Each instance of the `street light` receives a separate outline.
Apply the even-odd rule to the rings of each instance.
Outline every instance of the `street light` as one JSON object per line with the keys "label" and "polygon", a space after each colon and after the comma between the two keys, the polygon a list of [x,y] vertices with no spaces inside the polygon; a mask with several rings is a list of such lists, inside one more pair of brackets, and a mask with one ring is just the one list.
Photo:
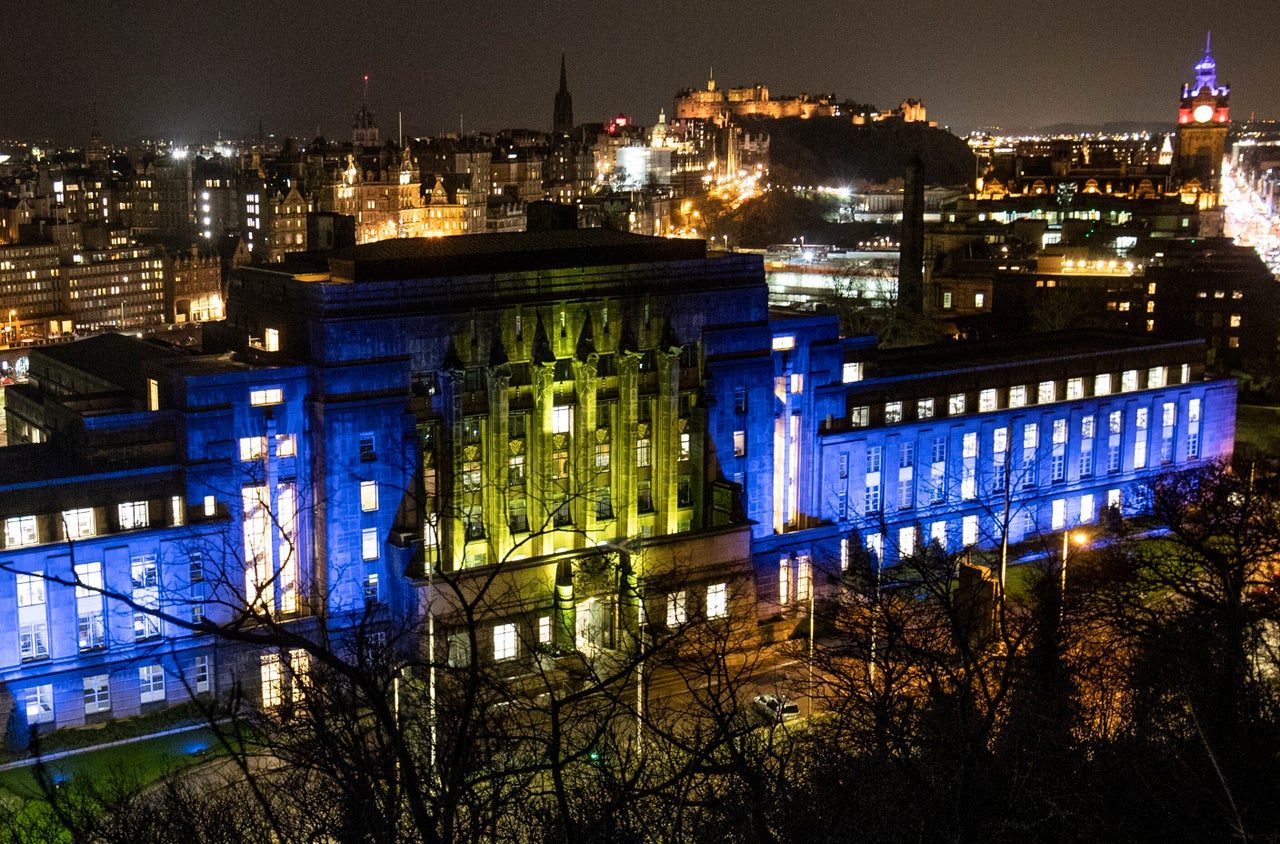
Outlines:
{"label": "street light", "polygon": [[1062,536],[1062,547],[1060,565],[1060,621],[1065,606],[1067,566],[1071,542],[1082,547],[1088,543],[1089,535],[1082,531],[1072,531],[1064,529]]}

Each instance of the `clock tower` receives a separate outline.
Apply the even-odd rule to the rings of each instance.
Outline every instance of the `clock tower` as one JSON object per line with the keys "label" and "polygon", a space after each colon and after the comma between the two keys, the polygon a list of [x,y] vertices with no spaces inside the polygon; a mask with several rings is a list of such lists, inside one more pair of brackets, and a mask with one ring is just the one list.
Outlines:
{"label": "clock tower", "polygon": [[1186,202],[1193,203],[1203,210],[1216,209],[1221,203],[1221,172],[1229,121],[1229,85],[1217,83],[1215,62],[1211,54],[1209,37],[1207,35],[1204,56],[1195,66],[1196,82],[1182,85],[1177,130],[1177,154],[1174,172],[1176,182]]}

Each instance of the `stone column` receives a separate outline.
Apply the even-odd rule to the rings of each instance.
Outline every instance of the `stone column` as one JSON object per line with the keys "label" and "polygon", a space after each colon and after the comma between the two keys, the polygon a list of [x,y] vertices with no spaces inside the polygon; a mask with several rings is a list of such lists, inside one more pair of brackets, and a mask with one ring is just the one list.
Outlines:
{"label": "stone column", "polygon": [[509,392],[511,373],[510,364],[504,362],[489,365],[487,383],[488,415],[483,444],[483,502],[485,526],[491,564],[502,561],[511,548],[509,525],[507,520],[509,416]]}
{"label": "stone column", "polygon": [[596,438],[598,377],[597,372],[598,354],[592,352],[583,360],[574,359],[575,387],[577,400],[574,411],[573,451],[574,455],[572,471],[573,523],[580,533],[575,542],[575,547],[586,547],[596,528],[595,492],[598,486],[594,456]]}
{"label": "stone column", "polygon": [[633,350],[617,354],[618,404],[616,428],[612,437],[611,452],[615,513],[619,537],[632,537],[638,533],[637,501],[638,487],[637,458],[639,383],[639,364],[642,356]]}
{"label": "stone column", "polygon": [[460,367],[448,367],[442,374],[442,406],[441,439],[437,453],[440,510],[439,521],[440,567],[446,572],[461,568],[465,551],[465,533],[462,522],[462,504],[463,486],[461,482],[463,461],[461,443],[462,435],[464,372]]}
{"label": "stone column", "polygon": [[531,364],[534,400],[534,407],[526,432],[527,459],[526,472],[528,494],[527,510],[532,532],[529,555],[538,556],[550,553],[554,548],[551,517],[558,499],[558,491],[551,472],[552,435],[554,400],[554,362]]}
{"label": "stone column", "polygon": [[677,530],[677,501],[676,478],[680,434],[679,427],[679,349],[674,348],[657,350],[658,378],[658,393],[653,415],[654,434],[653,439],[653,496],[656,513],[655,534],[670,534]]}

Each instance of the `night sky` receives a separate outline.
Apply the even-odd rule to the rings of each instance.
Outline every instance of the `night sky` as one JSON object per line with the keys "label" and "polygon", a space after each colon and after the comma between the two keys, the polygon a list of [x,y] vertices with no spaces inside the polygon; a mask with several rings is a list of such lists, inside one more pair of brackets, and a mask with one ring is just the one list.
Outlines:
{"label": "night sky", "polygon": [[0,54],[0,138],[46,138],[78,144],[86,140],[96,106],[99,126],[109,142],[124,143],[144,136],[189,140],[254,136],[260,121],[268,134],[346,138],[361,100],[362,75],[369,74],[369,101],[385,136],[396,134],[396,112],[402,112],[406,135],[434,133],[507,127],[550,128],[561,51],[566,54],[577,122],[601,121],[621,112],[649,124],[682,87],[704,86],[710,66],[721,87],[766,83],[773,93],[825,92],[888,109],[909,96],[923,100],[930,118],[961,132],[984,126],[1033,127],[1059,122],[1172,121],[1180,84],[1190,79],[1210,28],[1221,81],[1232,84],[1232,117],[1280,118],[1280,17],[1269,0],[1193,4],[1160,0],[1023,0],[845,0],[657,2],[653,0],[422,0],[265,2],[118,0],[10,0],[2,16],[6,47]]}

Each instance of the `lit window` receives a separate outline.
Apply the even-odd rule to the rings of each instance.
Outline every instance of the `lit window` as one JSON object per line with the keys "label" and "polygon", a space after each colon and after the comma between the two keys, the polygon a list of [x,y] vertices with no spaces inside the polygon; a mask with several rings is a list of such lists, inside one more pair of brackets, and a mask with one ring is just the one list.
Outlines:
{"label": "lit window", "polygon": [[119,526],[123,530],[127,530],[147,527],[149,523],[149,510],[147,501],[124,502],[118,505]]}
{"label": "lit window", "polygon": [[844,362],[842,369],[842,383],[852,383],[862,380],[863,374],[863,364],[860,362]]}
{"label": "lit window", "polygon": [[85,677],[83,681],[84,707],[86,715],[110,711],[109,679],[107,674]]}
{"label": "lit window", "polygon": [[26,712],[28,724],[50,723],[54,721],[53,698],[53,684],[45,684],[32,687],[26,690]]}
{"label": "lit window", "polygon": [[17,574],[16,579],[18,607],[26,607],[39,606],[45,604],[45,582],[41,571],[30,574]]}
{"label": "lit window", "polygon": [[985,305],[985,294],[981,292],[977,292],[974,296],[974,307],[981,310]]}
{"label": "lit window", "polygon": [[1138,389],[1138,385],[1137,370],[1126,370],[1122,373],[1121,386],[1121,392],[1130,392]]}
{"label": "lit window", "polygon": [[165,698],[165,686],[163,668],[159,665],[140,666],[138,670],[140,689],[140,703],[162,702]]}
{"label": "lit window", "polygon": [[267,438],[264,436],[257,436],[253,437],[243,437],[239,441],[240,460],[244,462],[259,460],[263,459],[267,453]]}
{"label": "lit window", "polygon": [[282,390],[279,388],[269,388],[250,391],[250,399],[251,405],[256,406],[274,405],[282,402]]}
{"label": "lit window", "polygon": [[1111,394],[1111,387],[1112,379],[1110,373],[1102,373],[1095,376],[1094,392],[1095,396],[1104,396]]}
{"label": "lit window", "polygon": [[917,405],[917,419],[929,419],[934,417],[934,399],[926,399],[918,400]]}
{"label": "lit window", "polygon": [[1079,377],[1067,379],[1066,400],[1075,400],[1083,397],[1083,379]]}
{"label": "lit window", "polygon": [[790,392],[793,394],[799,394],[803,392],[803,375],[798,373],[790,375]]}
{"label": "lit window", "polygon": [[378,500],[378,489],[376,481],[362,481],[360,487],[360,498],[362,511],[367,512],[376,511],[379,505]]}
{"label": "lit window", "polygon": [[850,415],[850,422],[852,427],[859,428],[868,426],[869,422],[869,407],[865,406],[852,408]]}
{"label": "lit window", "polygon": [[206,495],[203,500],[203,505],[204,515],[207,517],[212,517],[216,515],[216,498],[212,495]]}
{"label": "lit window", "polygon": [[680,433],[678,460],[685,461],[690,459],[690,445],[691,435],[688,433]]}
{"label": "lit window", "polygon": [[62,512],[62,519],[68,541],[96,536],[94,513],[93,508],[81,508]]}
{"label": "lit window", "polygon": [[1042,404],[1051,403],[1056,400],[1056,382],[1052,381],[1039,382],[1037,396],[1037,403]]}
{"label": "lit window", "polygon": [[573,424],[573,408],[570,406],[555,406],[553,410],[553,433],[558,434],[572,434]]}
{"label": "lit window", "polygon": [[706,617],[711,619],[724,617],[727,613],[727,583],[718,583],[707,586],[706,599]]}
{"label": "lit window", "polygon": [[885,424],[893,424],[902,421],[902,402],[890,402],[885,405],[884,418]]}
{"label": "lit window", "polygon": [[1052,501],[1051,508],[1051,529],[1056,531],[1061,530],[1066,526],[1066,501],[1063,499],[1057,499]]}
{"label": "lit window", "polygon": [[47,659],[49,655],[47,633],[47,623],[40,621],[28,621],[20,616],[19,630],[20,654],[20,660],[25,661]]}
{"label": "lit window", "polygon": [[192,678],[193,689],[197,693],[208,693],[211,689],[211,661],[209,656],[205,655],[195,656]]}
{"label": "lit window", "polygon": [[1166,367],[1154,367],[1148,370],[1148,378],[1147,387],[1150,389],[1158,389],[1166,386]]}
{"label": "lit window", "polygon": [[37,544],[38,540],[37,521],[34,515],[7,518],[4,525],[5,535],[5,547],[12,548],[33,545]]}
{"label": "lit window", "polygon": [[517,646],[516,625],[511,623],[494,626],[493,631],[493,652],[495,661],[502,661],[515,658],[517,654]]}
{"label": "lit window", "polygon": [[379,549],[378,532],[376,528],[367,528],[362,531],[362,556],[364,560],[376,560],[379,556]]}
{"label": "lit window", "polygon": [[998,394],[996,389],[983,389],[979,395],[979,412],[988,412],[997,409]]}
{"label": "lit window", "polygon": [[812,564],[809,555],[800,555],[797,560],[796,585],[796,601],[807,602],[812,598]]}
{"label": "lit window", "polygon": [[978,516],[974,515],[968,515],[963,517],[962,522],[962,545],[967,546],[977,545],[979,536],[979,525]]}
{"label": "lit window", "polygon": [[273,653],[261,654],[260,661],[260,675],[262,707],[271,708],[279,706],[282,701],[282,672],[280,655]]}
{"label": "lit window", "polygon": [[597,443],[595,446],[595,467],[598,472],[604,472],[609,470],[611,459],[609,443]]}
{"label": "lit window", "polygon": [[264,349],[269,352],[277,352],[279,349],[279,331],[275,328],[266,328],[264,338]]}
{"label": "lit window", "polygon": [[1026,402],[1026,387],[1023,385],[1009,387],[1009,399],[1008,406],[1011,408],[1017,408],[1025,406]]}
{"label": "lit window", "polygon": [[379,599],[379,578],[377,572],[367,573],[364,579],[363,590],[364,596],[366,603],[377,603]]}
{"label": "lit window", "polygon": [[790,350],[795,348],[795,336],[778,336],[773,338],[772,347],[772,351],[783,351]]}
{"label": "lit window", "polygon": [[666,621],[667,627],[674,627],[683,624],[687,621],[687,594],[684,590],[667,595]]}
{"label": "lit window", "polygon": [[746,446],[746,436],[744,430],[738,430],[733,432],[733,445],[735,457],[741,457],[745,456]]}
{"label": "lit window", "polygon": [[966,397],[964,393],[950,395],[948,399],[948,413],[951,415],[959,415],[964,413],[966,408]]}
{"label": "lit window", "polygon": [[292,457],[296,456],[296,435],[291,434],[276,435],[276,455],[281,458]]}
{"label": "lit window", "polygon": [[538,640],[540,644],[547,645],[551,644],[553,639],[552,633],[551,616],[542,616],[538,618],[537,630],[538,628]]}
{"label": "lit window", "polygon": [[779,604],[787,604],[791,598],[791,560],[789,556],[784,555],[779,559],[778,576],[778,582]]}
{"label": "lit window", "polygon": [[899,529],[898,543],[900,557],[907,557],[914,553],[916,540],[916,528],[913,526]]}
{"label": "lit window", "polygon": [[641,438],[637,440],[637,468],[643,468],[651,466],[651,440],[648,438]]}

